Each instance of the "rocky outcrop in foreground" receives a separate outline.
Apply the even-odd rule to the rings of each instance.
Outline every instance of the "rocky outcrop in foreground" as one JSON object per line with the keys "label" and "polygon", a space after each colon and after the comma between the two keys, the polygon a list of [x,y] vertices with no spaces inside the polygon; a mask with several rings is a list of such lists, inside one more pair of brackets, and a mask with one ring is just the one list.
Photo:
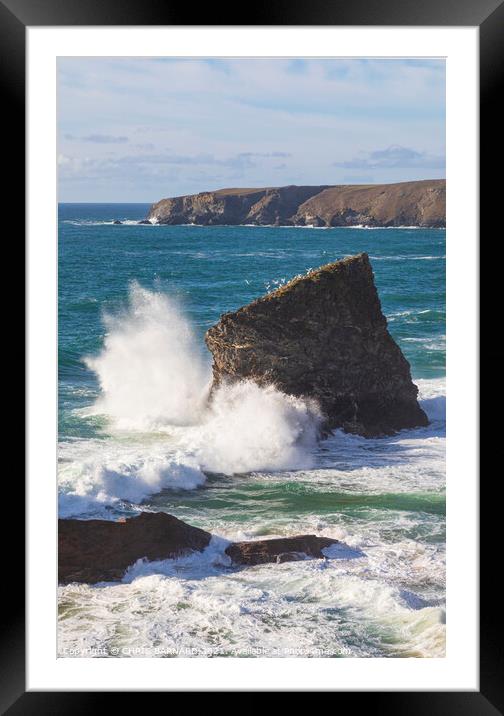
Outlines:
{"label": "rocky outcrop in foreground", "polygon": [[227,547],[225,551],[235,565],[254,565],[275,562],[279,563],[304,559],[307,557],[320,558],[324,557],[322,550],[338,542],[329,538],[319,537],[312,535],[302,535],[289,538],[281,538],[253,541],[247,541],[234,543]]}
{"label": "rocky outcrop in foreground", "polygon": [[178,557],[192,551],[202,551],[209,544],[211,536],[208,532],[189,525],[171,515],[163,513],[142,513],[137,517],[121,521],[60,519],[58,527],[58,562],[59,582],[64,583],[74,581],[92,583],[117,580],[121,579],[126,569],[139,559],[145,558],[150,561]]}
{"label": "rocky outcrop in foreground", "polygon": [[151,223],[172,224],[232,225],[240,224],[332,227],[345,226],[396,226],[445,227],[446,180],[425,180],[381,185],[292,186],[251,189],[225,189],[178,197],[163,199],[152,206],[146,220]]}
{"label": "rocky outcrop in foreground", "polygon": [[391,434],[400,429],[428,425],[427,417],[417,402],[418,389],[411,380],[410,366],[388,331],[374,282],[372,268],[367,254],[363,253],[330,264],[295,278],[285,285],[235,312],[224,314],[218,323],[207,331],[205,341],[213,356],[213,388],[224,382],[249,379],[261,385],[273,385],[286,394],[315,399],[326,417],[326,428],[338,428],[368,437]]}
{"label": "rocky outcrop in foreground", "polygon": [[[174,558],[196,551],[202,552],[210,542],[212,534],[187,524],[171,515],[164,513],[143,513],[139,516],[120,521],[59,519],[58,581],[63,584],[74,582],[92,583],[120,580],[128,567],[132,565],[139,559],[146,559],[150,561]],[[257,541],[232,543],[225,550],[233,565],[240,566],[300,560],[309,557],[323,558],[323,549],[339,542],[335,540],[308,535],[289,538],[271,539]]]}

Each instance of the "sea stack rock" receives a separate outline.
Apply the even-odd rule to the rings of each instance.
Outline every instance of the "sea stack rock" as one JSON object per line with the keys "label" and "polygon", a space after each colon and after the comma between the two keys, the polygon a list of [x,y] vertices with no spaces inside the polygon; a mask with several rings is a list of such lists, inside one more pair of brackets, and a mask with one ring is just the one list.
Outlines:
{"label": "sea stack rock", "polygon": [[418,390],[411,380],[410,366],[388,331],[375,285],[371,266],[367,253],[362,253],[327,265],[292,280],[285,285],[235,312],[224,314],[218,323],[206,332],[206,343],[213,356],[213,389],[223,382],[249,379],[261,385],[274,385],[286,394],[316,399],[326,418],[326,427],[370,437],[389,435],[401,429],[428,425],[428,420],[417,401]]}

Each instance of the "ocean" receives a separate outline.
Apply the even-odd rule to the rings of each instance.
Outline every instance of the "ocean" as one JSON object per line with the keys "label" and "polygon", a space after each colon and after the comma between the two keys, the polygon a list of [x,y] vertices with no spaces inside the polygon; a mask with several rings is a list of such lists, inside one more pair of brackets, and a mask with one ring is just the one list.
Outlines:
{"label": "ocean", "polygon": [[[58,492],[60,517],[115,519],[149,511],[165,511],[216,535],[204,553],[174,560],[132,565],[120,583],[59,586],[59,656],[434,657],[445,655],[445,230],[397,229],[137,225],[150,208],[143,204],[61,204],[59,208],[59,445]],[[308,270],[358,252],[368,251],[388,328],[406,356],[431,424],[426,428],[404,431],[392,437],[371,440],[338,432],[318,443],[312,417],[303,402],[248,383],[220,389],[210,410],[204,402],[211,377],[211,358],[204,344],[204,333],[225,311],[234,310]],[[328,558],[231,569],[223,550],[230,540],[294,535],[303,533],[334,537],[342,543],[326,552]]]}

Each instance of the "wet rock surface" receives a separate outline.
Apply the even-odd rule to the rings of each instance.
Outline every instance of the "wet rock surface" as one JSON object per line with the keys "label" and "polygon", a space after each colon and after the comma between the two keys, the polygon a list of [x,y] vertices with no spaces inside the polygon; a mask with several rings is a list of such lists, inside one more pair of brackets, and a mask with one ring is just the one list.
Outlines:
{"label": "wet rock surface", "polygon": [[195,551],[202,551],[209,544],[211,537],[210,533],[191,526],[167,513],[143,513],[139,516],[122,521],[60,519],[58,526],[58,570],[60,583],[77,582],[93,583],[121,579],[126,569],[140,559],[144,558],[150,561],[177,557]]}
{"label": "wet rock surface", "polygon": [[[120,521],[59,519],[59,539],[58,560],[59,582],[63,584],[74,582],[91,583],[121,580],[128,567],[140,559],[151,561],[175,558],[197,551],[201,552],[209,545],[212,535],[204,530],[191,526],[169,514],[163,513],[143,513],[139,516]],[[277,563],[302,559],[324,557],[323,549],[337,543],[337,540],[308,535],[301,536],[232,543],[224,551],[231,559],[231,566],[257,565],[270,562]]]}
{"label": "wet rock surface", "polygon": [[213,389],[222,383],[247,379],[262,385],[273,385],[286,394],[316,400],[324,415],[326,429],[341,428],[348,432],[370,437],[392,434],[401,429],[428,425],[427,417],[417,402],[418,389],[412,382],[409,364],[388,331],[376,289],[371,265],[367,254],[363,253],[324,266],[307,274],[293,279],[289,283],[244,307],[223,315],[218,323],[207,331],[205,341],[213,356]]}
{"label": "wet rock surface", "polygon": [[317,558],[324,558],[323,549],[337,544],[338,540],[312,535],[301,535],[288,538],[280,538],[232,543],[225,551],[235,565],[255,565],[267,563],[278,563],[302,560],[308,557]]}

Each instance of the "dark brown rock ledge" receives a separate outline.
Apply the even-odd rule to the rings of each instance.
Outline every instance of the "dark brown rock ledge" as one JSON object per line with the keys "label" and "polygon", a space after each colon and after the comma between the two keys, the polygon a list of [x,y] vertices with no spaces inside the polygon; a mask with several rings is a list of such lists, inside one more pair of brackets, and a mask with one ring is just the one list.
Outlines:
{"label": "dark brown rock ledge", "polygon": [[336,543],[336,540],[312,535],[301,535],[288,538],[280,538],[232,543],[225,551],[235,565],[255,565],[273,562],[282,563],[282,562],[302,560],[308,557],[321,558],[325,557],[322,550]]}
{"label": "dark brown rock ledge", "polygon": [[223,382],[249,379],[261,385],[274,385],[285,394],[315,399],[326,417],[326,428],[338,428],[367,437],[389,435],[401,429],[428,425],[428,419],[417,401],[418,388],[412,382],[409,364],[388,331],[375,285],[372,268],[367,253],[362,253],[324,266],[305,275],[295,278],[285,285],[235,312],[224,314],[218,323],[206,332],[206,343],[213,356],[213,389]]}
{"label": "dark brown rock ledge", "polygon": [[127,568],[139,559],[145,558],[151,561],[177,557],[195,551],[202,551],[210,542],[211,534],[205,531],[187,524],[171,515],[164,513],[142,513],[138,516],[122,521],[60,519],[58,531],[59,544],[58,551],[58,570],[60,583],[75,582],[94,582],[120,580]]}
{"label": "dark brown rock ledge", "polygon": [[[59,519],[58,571],[60,584],[73,582],[88,583],[120,580],[128,568],[139,559],[156,560],[168,559],[203,550],[207,547],[212,537],[210,533],[187,524],[171,515],[164,513],[143,513],[139,516],[120,521]],[[282,538],[233,543],[226,548],[225,552],[231,559],[232,566],[253,565],[271,562],[275,563],[303,559],[309,557],[324,558],[322,549],[338,543],[337,540],[309,535],[303,535],[290,538]]]}

